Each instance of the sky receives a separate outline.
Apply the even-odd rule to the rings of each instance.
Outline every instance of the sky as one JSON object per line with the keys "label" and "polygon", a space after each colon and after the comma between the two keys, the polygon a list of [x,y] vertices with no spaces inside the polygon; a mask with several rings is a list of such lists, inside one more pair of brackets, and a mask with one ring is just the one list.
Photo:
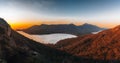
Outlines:
{"label": "sky", "polygon": [[119,25],[120,21],[120,0],[0,0],[0,17],[4,18],[12,27],[16,29],[25,28],[33,25],[48,24],[66,24],[73,23],[77,25],[80,25],[84,23],[88,23],[97,25],[101,27],[111,28],[112,27]]}

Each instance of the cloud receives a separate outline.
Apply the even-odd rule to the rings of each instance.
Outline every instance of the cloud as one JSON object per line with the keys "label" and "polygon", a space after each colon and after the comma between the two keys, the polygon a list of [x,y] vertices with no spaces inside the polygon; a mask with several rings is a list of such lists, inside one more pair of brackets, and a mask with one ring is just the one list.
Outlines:
{"label": "cloud", "polygon": [[3,17],[7,19],[13,19],[11,20],[16,19],[18,19],[27,18],[25,19],[30,18],[36,18],[34,17],[38,18],[42,18],[42,15],[44,17],[46,13],[47,15],[47,11],[50,9],[48,9],[50,5],[51,7],[53,4],[52,0],[50,3],[48,0],[0,0],[0,10],[1,8],[0,13],[0,17]]}

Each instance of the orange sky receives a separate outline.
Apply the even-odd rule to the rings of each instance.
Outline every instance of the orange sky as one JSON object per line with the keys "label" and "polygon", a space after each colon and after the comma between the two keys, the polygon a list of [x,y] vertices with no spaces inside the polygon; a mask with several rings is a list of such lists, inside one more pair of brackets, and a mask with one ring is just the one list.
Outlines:
{"label": "orange sky", "polygon": [[[11,25],[13,29],[20,29],[27,28],[33,25],[48,24],[64,24],[69,23],[69,24],[73,23],[77,25],[82,25],[80,24],[87,23],[97,25],[97,26],[111,28],[116,26],[119,25],[120,21],[120,1],[100,1],[94,0],[93,2],[89,2],[89,0],[85,1],[81,0],[77,0],[73,2],[73,0],[69,1],[69,0],[64,1],[50,0],[17,0],[0,0],[0,17],[5,19]],[[71,21],[61,20],[57,20],[53,22],[54,21],[44,21],[45,18],[45,20],[56,19],[72,19]],[[44,20],[41,20],[42,19]]]}
{"label": "orange sky", "polygon": [[[11,26],[12,28],[16,30],[17,29],[24,29],[30,27],[34,25],[48,24],[70,24],[81,25],[87,22],[78,22],[80,21],[75,22],[71,22],[66,20],[63,20],[59,21],[61,20],[51,21],[43,21],[39,20],[31,21],[21,20],[23,21],[13,21],[15,22],[8,21],[8,22]],[[111,28],[116,26],[120,24],[115,23],[109,24],[111,23],[106,23],[96,22],[92,22],[88,24],[98,25],[96,26],[102,27]]]}
{"label": "orange sky", "polygon": [[7,20],[7,21],[10,25],[12,28],[16,30],[17,29],[24,29],[30,27],[34,25],[40,25],[41,23],[41,21],[38,21],[34,20],[36,21],[31,21],[25,20],[15,21]]}

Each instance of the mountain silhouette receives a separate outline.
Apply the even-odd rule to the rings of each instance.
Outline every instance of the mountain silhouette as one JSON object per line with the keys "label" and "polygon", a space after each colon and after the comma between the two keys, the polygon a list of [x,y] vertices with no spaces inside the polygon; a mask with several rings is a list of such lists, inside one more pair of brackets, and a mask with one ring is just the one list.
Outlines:
{"label": "mountain silhouette", "polygon": [[45,25],[47,24],[37,25],[33,26],[27,29],[24,29],[23,31],[30,34],[45,34],[58,33],[65,33],[69,34],[80,35],[91,34],[92,32],[96,32],[101,30],[105,30],[105,28],[101,28],[94,25],[88,24],[86,23],[80,26],[77,26],[73,24],[65,24],[51,25]]}
{"label": "mountain silhouette", "polygon": [[105,30],[97,34],[91,34],[76,38],[68,39],[63,40],[58,42],[55,46],[57,48],[67,52],[73,54],[77,56],[81,56],[83,57],[97,59],[102,60],[100,59],[105,60],[112,60],[110,61],[115,60],[120,60],[120,24],[119,26],[115,26],[117,27],[111,29]]}

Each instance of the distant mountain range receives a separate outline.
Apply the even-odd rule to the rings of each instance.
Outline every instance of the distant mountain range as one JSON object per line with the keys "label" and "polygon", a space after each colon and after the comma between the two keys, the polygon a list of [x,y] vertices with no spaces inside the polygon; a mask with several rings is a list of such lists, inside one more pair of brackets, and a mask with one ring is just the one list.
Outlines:
{"label": "distant mountain range", "polygon": [[[80,56],[93,59],[97,59],[101,60],[100,59],[104,60],[108,60],[112,61],[109,63],[119,63],[120,61],[119,61],[120,59],[120,25],[116,27],[111,29],[105,30],[97,34],[91,34],[76,38],[68,39],[67,39],[60,41],[56,44],[55,43],[55,47],[59,49],[75,55],[78,56]],[[114,61],[117,60],[118,62]]]}
{"label": "distant mountain range", "polygon": [[45,25],[47,24],[37,25],[33,26],[27,29],[21,30],[23,31],[30,34],[46,34],[59,33],[64,33],[76,35],[80,35],[91,34],[93,32],[102,31],[100,30],[105,30],[105,28],[101,28],[97,26],[85,23],[85,24],[78,26],[77,26],[73,24],[65,24],[51,25]]}

